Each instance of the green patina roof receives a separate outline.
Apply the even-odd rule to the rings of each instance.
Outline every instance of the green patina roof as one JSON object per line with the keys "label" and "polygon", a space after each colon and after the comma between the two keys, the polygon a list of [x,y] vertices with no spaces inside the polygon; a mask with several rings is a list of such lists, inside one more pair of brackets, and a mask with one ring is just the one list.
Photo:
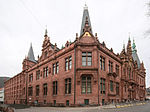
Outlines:
{"label": "green patina roof", "polygon": [[132,50],[132,56],[134,61],[137,61],[138,68],[140,68],[140,60],[138,56],[136,48],[135,41],[133,39]]}

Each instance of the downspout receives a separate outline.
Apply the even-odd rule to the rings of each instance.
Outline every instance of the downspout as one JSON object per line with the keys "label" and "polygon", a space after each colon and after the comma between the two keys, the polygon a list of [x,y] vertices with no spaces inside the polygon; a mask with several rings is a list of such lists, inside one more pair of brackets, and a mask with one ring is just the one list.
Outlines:
{"label": "downspout", "polygon": [[120,91],[121,95],[120,94],[121,98],[120,98],[122,102],[123,98],[123,91],[124,83],[122,83],[123,71],[123,64],[121,64],[121,69],[120,82],[121,87],[120,85],[119,87],[119,92],[121,88],[121,93]]}
{"label": "downspout", "polygon": [[98,58],[98,62],[97,60],[98,63],[97,62],[98,65],[98,105],[100,105],[99,98],[99,50],[97,50],[98,55],[97,53]]}
{"label": "downspout", "polygon": [[27,88],[28,76],[27,71],[25,71],[26,77],[26,99],[25,103],[27,106]]}
{"label": "downspout", "polygon": [[74,53],[74,106],[76,102],[76,46],[75,44]]}

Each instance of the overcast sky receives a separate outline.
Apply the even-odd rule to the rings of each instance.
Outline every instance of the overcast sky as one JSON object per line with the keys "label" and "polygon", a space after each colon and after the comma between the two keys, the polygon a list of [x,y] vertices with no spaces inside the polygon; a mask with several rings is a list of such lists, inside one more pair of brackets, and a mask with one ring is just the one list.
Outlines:
{"label": "overcast sky", "polygon": [[[38,55],[41,55],[41,51],[42,45],[44,38],[44,31],[47,24],[48,34],[52,43],[57,43],[58,47],[60,47],[65,44],[67,40],[71,41],[75,41],[75,34],[80,32],[81,23],[83,12],[83,7],[85,3],[85,0],[0,0],[0,76],[6,76],[11,77],[22,71],[22,62],[28,52],[31,41],[32,43],[34,52],[36,60]],[[110,48],[112,47],[115,53],[120,53],[122,49],[123,43],[127,44],[130,31],[131,40],[135,39],[136,44],[138,53],[140,60],[144,62],[146,70],[146,81],[147,87],[150,86],[150,50],[149,46],[150,42],[150,35],[145,33],[150,27],[150,17],[147,16],[148,10],[147,4],[149,0],[87,0],[86,2],[88,6],[92,27],[94,34],[97,33],[100,42],[105,41],[107,47]]]}

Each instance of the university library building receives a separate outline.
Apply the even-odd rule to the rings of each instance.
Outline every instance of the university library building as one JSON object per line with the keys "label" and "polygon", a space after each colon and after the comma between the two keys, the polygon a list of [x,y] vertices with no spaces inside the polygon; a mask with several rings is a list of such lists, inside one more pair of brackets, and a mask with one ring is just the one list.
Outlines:
{"label": "university library building", "polygon": [[130,37],[128,41],[127,46],[124,45],[121,53],[115,54],[112,48],[110,49],[107,48],[104,42],[100,42],[98,39],[97,34],[93,35],[88,8],[86,5],[84,8],[81,27],[80,35],[76,34],[74,42],[67,41],[64,48],[59,49],[56,44],[52,44],[46,30],[42,47],[42,54],[35,61],[33,50],[31,44],[27,57],[23,60],[22,65],[22,71],[16,75],[5,82],[5,98],[4,100],[5,104],[25,104],[32,105],[36,104],[40,105],[57,106],[69,106],[92,105],[102,105],[112,103],[122,102],[136,100],[145,100],[145,76],[146,74],[143,61],[141,63],[137,53],[136,46],[134,40],[132,44],[131,43]]}

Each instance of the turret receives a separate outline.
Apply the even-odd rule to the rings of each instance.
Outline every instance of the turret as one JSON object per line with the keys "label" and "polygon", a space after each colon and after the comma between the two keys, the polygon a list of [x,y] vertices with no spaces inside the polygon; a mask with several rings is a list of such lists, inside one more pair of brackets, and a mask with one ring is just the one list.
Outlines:
{"label": "turret", "polygon": [[132,54],[132,50],[130,37],[129,36],[127,47],[127,53],[130,57]]}
{"label": "turret", "polygon": [[30,68],[31,67],[37,63],[37,61],[35,59],[33,50],[32,45],[32,43],[31,43],[28,54],[29,55],[24,57],[26,58],[23,60],[22,67],[23,71]]}

